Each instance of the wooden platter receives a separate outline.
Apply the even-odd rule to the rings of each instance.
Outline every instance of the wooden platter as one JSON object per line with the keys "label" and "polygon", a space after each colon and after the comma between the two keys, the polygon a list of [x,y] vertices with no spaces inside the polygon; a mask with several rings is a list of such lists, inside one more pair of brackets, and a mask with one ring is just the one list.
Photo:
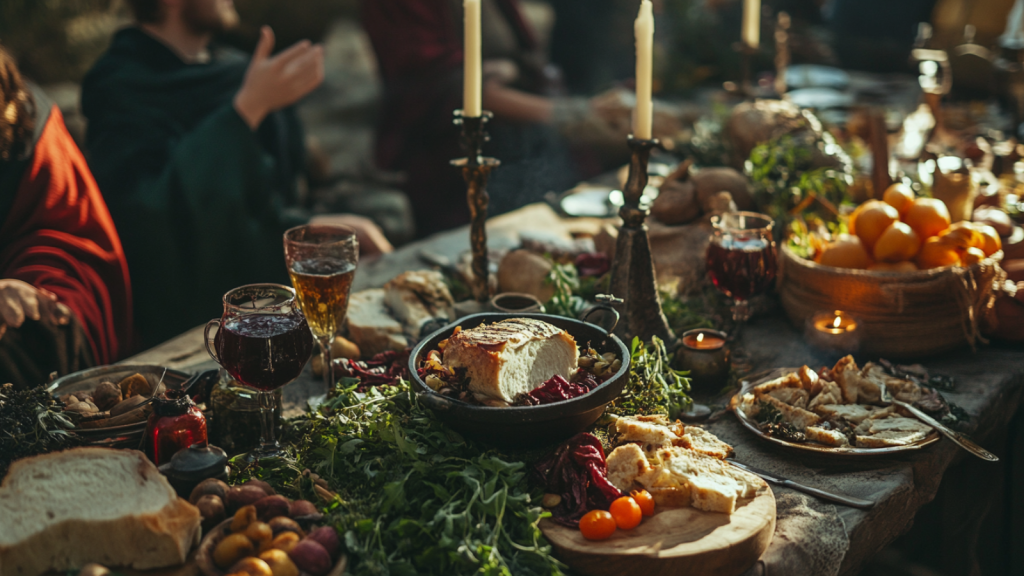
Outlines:
{"label": "wooden platter", "polygon": [[877,448],[863,448],[851,446],[834,447],[812,442],[793,442],[765,434],[758,426],[756,422],[739,408],[742,397],[756,386],[760,384],[798,370],[798,368],[778,368],[762,372],[750,377],[742,382],[741,390],[731,399],[730,408],[742,425],[761,439],[795,452],[845,459],[854,459],[858,460],[896,455],[918,450],[939,441],[941,437],[938,431],[933,429],[925,438],[906,445]]}
{"label": "wooden platter", "polygon": [[730,515],[703,511],[688,507],[673,508],[659,507],[653,517],[644,518],[639,527],[629,531],[617,530],[609,539],[601,541],[585,540],[578,529],[565,527],[544,518],[539,525],[556,551],[556,556],[575,570],[590,576],[618,576],[624,574],[634,574],[646,576],[738,576],[756,562],[772,541],[776,520],[776,504],[771,488],[766,485],[754,498],[740,500],[734,513]]}

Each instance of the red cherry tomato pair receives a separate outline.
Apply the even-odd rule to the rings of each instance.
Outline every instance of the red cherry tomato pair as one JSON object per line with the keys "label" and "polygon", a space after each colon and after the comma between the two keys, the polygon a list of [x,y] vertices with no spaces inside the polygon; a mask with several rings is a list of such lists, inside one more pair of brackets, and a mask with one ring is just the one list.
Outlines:
{"label": "red cherry tomato pair", "polygon": [[587,513],[580,521],[580,530],[583,536],[590,540],[601,540],[609,538],[616,529],[631,530],[640,524],[643,516],[654,515],[654,499],[646,490],[631,491],[631,496],[623,496],[612,502],[608,511],[600,510],[593,510]]}

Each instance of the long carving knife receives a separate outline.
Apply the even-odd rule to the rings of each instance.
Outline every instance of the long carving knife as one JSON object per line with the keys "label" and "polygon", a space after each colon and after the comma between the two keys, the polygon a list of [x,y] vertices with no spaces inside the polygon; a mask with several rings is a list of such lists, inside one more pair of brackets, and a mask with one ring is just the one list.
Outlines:
{"label": "long carving knife", "polygon": [[775,475],[730,459],[726,461],[740,469],[756,475],[769,482],[809,494],[824,500],[859,509],[869,509],[873,507],[875,502],[833,493],[801,484],[791,480]]}

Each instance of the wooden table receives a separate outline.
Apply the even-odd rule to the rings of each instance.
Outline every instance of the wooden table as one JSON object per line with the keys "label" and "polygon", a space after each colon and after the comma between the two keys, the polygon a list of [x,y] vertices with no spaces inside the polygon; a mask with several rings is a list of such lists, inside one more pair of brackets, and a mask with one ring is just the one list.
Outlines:
{"label": "wooden table", "polygon": [[[956,377],[957,391],[945,395],[971,415],[974,438],[1004,459],[998,464],[987,463],[968,455],[946,439],[914,455],[864,462],[834,462],[817,460],[785,452],[752,436],[728,413],[709,424],[710,430],[735,447],[738,459],[802,483],[877,501],[869,512],[833,505],[785,488],[774,487],[778,503],[778,523],[772,545],[747,575],[855,574],[864,562],[911,527],[920,508],[935,499],[940,506],[938,522],[943,528],[931,544],[948,574],[978,574],[976,549],[980,534],[999,524],[993,532],[1010,543],[1024,541],[1024,529],[1009,520],[1014,512],[995,499],[996,521],[989,510],[993,495],[1009,494],[1008,489],[1020,475],[1021,463],[1011,457],[1020,450],[1021,434],[1009,428],[1024,399],[1024,349],[987,347],[974,354],[964,351],[926,361],[928,369]],[[742,344],[758,368],[823,364],[778,310],[755,318],[745,331]],[[426,268],[417,255],[424,250],[453,258],[470,248],[466,228],[432,236],[374,261],[360,263],[353,289],[379,286],[402,271]],[[566,225],[547,206],[533,205],[493,219],[488,225],[491,247],[515,247],[519,231],[567,232]],[[186,370],[198,370],[214,366],[203,347],[201,326],[124,362],[159,364]],[[285,414],[299,414],[305,407],[305,400],[323,389],[308,371],[298,381],[285,388]],[[1021,552],[1003,548],[999,553],[1021,563]],[[1016,564],[1005,573],[1022,573],[1024,565]]]}

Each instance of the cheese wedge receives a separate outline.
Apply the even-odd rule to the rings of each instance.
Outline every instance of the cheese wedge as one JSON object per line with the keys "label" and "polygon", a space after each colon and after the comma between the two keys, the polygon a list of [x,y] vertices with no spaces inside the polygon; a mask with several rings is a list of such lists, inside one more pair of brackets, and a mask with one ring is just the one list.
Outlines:
{"label": "cheese wedge", "polygon": [[517,394],[530,392],[557,374],[569,380],[577,369],[579,353],[575,340],[567,332],[541,320],[522,318],[514,318],[491,324],[460,331],[449,338],[442,355],[442,365],[451,368],[465,368],[470,381],[469,389],[476,394],[511,403]]}

